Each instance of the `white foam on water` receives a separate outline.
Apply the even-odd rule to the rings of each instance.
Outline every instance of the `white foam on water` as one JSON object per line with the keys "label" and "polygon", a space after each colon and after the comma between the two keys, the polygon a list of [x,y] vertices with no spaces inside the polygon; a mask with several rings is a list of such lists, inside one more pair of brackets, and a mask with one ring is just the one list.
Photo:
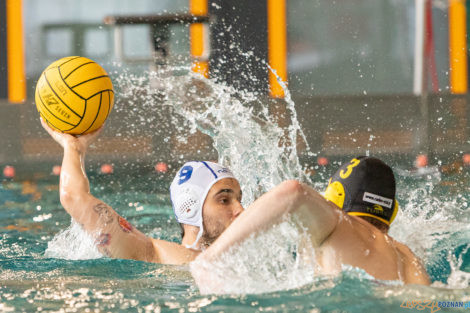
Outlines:
{"label": "white foam on water", "polygon": [[79,224],[72,219],[69,227],[56,234],[52,240],[48,242],[48,246],[45,252],[45,257],[66,259],[69,260],[73,260],[96,259],[104,256],[97,250],[93,237],[86,233]]}
{"label": "white foam on water", "polygon": [[287,220],[261,233],[253,235],[238,245],[231,248],[214,261],[208,262],[197,260],[191,264],[192,273],[197,276],[204,275],[204,284],[199,285],[201,294],[256,294],[301,287],[314,281],[315,275],[314,250],[307,236],[301,228],[294,226],[294,222]]}
{"label": "white foam on water", "polygon": [[[436,182],[421,182],[417,187],[401,191],[399,198],[406,198],[407,204],[401,207],[396,219],[390,228],[390,233],[393,238],[408,245],[415,254],[422,259],[425,265],[447,262],[450,266],[450,273],[445,285],[436,281],[433,286],[454,289],[464,289],[469,287],[470,273],[462,269],[463,262],[462,256],[468,249],[468,243],[470,243],[470,220],[467,210],[467,203],[464,197],[441,197],[434,194]],[[467,245],[458,257],[455,257],[456,248]],[[445,253],[444,260],[441,254]]]}
{"label": "white foam on water", "polygon": [[451,273],[448,278],[447,283],[447,288],[458,289],[464,289],[469,287],[470,279],[470,273],[462,270],[461,268],[463,263],[462,255],[466,253],[470,247],[470,244],[467,244],[462,253],[457,257],[452,253],[449,252],[448,256],[451,267]]}

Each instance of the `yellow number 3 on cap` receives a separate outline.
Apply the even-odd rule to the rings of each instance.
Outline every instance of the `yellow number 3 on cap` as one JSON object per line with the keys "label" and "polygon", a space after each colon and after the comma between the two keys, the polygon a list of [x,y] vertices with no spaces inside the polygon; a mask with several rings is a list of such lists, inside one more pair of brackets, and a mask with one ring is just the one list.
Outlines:
{"label": "yellow number 3 on cap", "polygon": [[347,170],[346,172],[343,170],[340,171],[340,177],[343,179],[347,179],[345,178],[349,177],[352,172],[353,168],[357,166],[360,162],[361,161],[355,158],[351,160],[349,165],[347,166]]}

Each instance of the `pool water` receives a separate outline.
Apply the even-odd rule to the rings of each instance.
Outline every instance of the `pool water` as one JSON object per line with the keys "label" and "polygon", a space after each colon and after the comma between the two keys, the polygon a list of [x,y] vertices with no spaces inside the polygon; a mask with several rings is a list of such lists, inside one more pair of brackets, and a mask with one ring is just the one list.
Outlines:
{"label": "pool water", "polygon": [[[172,266],[105,258],[100,255],[89,238],[60,206],[57,177],[47,173],[51,166],[44,164],[44,173],[33,173],[15,181],[3,180],[0,185],[0,312],[25,312],[38,311],[61,312],[267,312],[408,312],[419,309],[438,310],[413,306],[413,300],[470,302],[470,211],[470,170],[464,167],[460,173],[444,175],[437,172],[419,173],[406,171],[411,162],[391,158],[386,160],[395,170],[398,184],[398,199],[401,209],[389,232],[393,237],[409,246],[424,262],[433,282],[432,286],[404,286],[397,282],[377,281],[358,268],[345,267],[338,277],[320,276],[296,262],[295,249],[301,236],[288,221],[272,228],[262,235],[248,240],[224,258],[224,262],[214,265],[214,271],[232,279],[226,295],[202,294],[194,283],[188,266]],[[242,186],[244,207],[285,179],[296,178],[323,191],[329,177],[342,162],[348,162],[351,156],[345,157],[310,176],[298,160],[297,141],[303,134],[296,117],[294,103],[287,97],[286,111],[290,124],[281,129],[269,112],[269,106],[255,94],[239,90],[197,76],[189,70],[180,75],[173,68],[171,73],[146,73],[141,77],[120,75],[115,83],[119,91],[116,98],[139,104],[139,108],[116,102],[116,110],[129,110],[125,114],[146,116],[133,128],[147,128],[163,109],[172,108],[175,118],[168,121],[171,125],[153,126],[165,132],[170,126],[178,129],[182,141],[197,129],[211,137],[220,162],[230,166]],[[93,194],[109,204],[136,227],[149,236],[179,242],[180,229],[174,218],[168,194],[172,173],[163,176],[152,172],[124,170],[117,163],[115,174],[101,176],[94,165],[87,166]],[[312,164],[317,155],[307,147],[303,154]],[[152,79],[159,81],[158,96],[151,85]]]}
{"label": "pool water", "polygon": [[[0,311],[23,312],[40,311],[85,312],[89,311],[110,312],[130,311],[141,312],[260,312],[265,311],[290,312],[394,312],[411,310],[400,307],[404,301],[423,300],[468,302],[470,298],[468,284],[470,273],[470,231],[468,225],[469,214],[462,205],[470,200],[467,186],[468,172],[431,181],[425,177],[409,179],[401,176],[399,199],[403,209],[390,233],[404,238],[415,237],[422,230],[428,237],[426,241],[405,240],[423,259],[434,283],[432,287],[404,286],[396,282],[377,282],[359,269],[345,268],[339,277],[314,277],[305,285],[284,291],[280,280],[278,291],[246,293],[241,290],[235,295],[201,295],[196,287],[186,266],[168,266],[129,260],[116,260],[94,255],[93,249],[80,246],[86,235],[81,234],[78,226],[70,227],[71,219],[60,205],[58,197],[58,177],[49,176],[29,181],[4,181],[0,186],[1,203],[0,208]],[[168,195],[164,190],[170,179],[164,178],[155,182],[155,174],[150,173],[137,180],[121,173],[109,175],[91,174],[92,192],[115,208],[134,225],[148,235],[174,241],[179,241],[179,228],[174,219]],[[68,236],[62,237],[63,243],[54,243],[65,229]],[[135,189],[129,192],[125,181],[133,181]],[[413,231],[406,229],[408,223],[414,224]],[[435,215],[440,215],[438,224],[434,221]],[[413,215],[416,221],[407,221]],[[56,257],[46,256],[55,253]]]}

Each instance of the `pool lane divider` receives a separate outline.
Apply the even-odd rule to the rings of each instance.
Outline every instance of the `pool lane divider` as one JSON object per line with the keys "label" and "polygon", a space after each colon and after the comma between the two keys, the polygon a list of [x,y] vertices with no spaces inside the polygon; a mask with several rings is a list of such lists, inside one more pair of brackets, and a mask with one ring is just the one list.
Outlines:
{"label": "pool lane divider", "polygon": [[[193,58],[193,62],[192,67],[193,71],[201,74],[207,78],[209,77],[209,32],[208,25],[203,23],[192,23],[189,28],[190,34],[190,46],[191,54]],[[190,0],[190,14],[197,16],[206,16],[208,13],[208,0]]]}
{"label": "pool lane divider", "polygon": [[0,0],[0,98],[7,98],[10,103],[21,103],[25,101],[26,97],[25,53],[24,48],[23,13],[23,0]]}

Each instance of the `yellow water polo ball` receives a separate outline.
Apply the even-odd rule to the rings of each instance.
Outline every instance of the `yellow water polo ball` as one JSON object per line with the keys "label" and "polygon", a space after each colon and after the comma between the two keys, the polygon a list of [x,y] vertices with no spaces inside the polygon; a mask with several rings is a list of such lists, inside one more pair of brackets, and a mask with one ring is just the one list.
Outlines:
{"label": "yellow water polo ball", "polygon": [[104,69],[97,63],[87,58],[78,56],[72,56],[63,58],[52,63],[44,70],[39,79],[36,87],[35,96],[36,107],[41,117],[53,128],[62,132],[76,135],[91,132],[99,128],[104,123],[113,107],[114,99],[113,85],[110,78]]}

